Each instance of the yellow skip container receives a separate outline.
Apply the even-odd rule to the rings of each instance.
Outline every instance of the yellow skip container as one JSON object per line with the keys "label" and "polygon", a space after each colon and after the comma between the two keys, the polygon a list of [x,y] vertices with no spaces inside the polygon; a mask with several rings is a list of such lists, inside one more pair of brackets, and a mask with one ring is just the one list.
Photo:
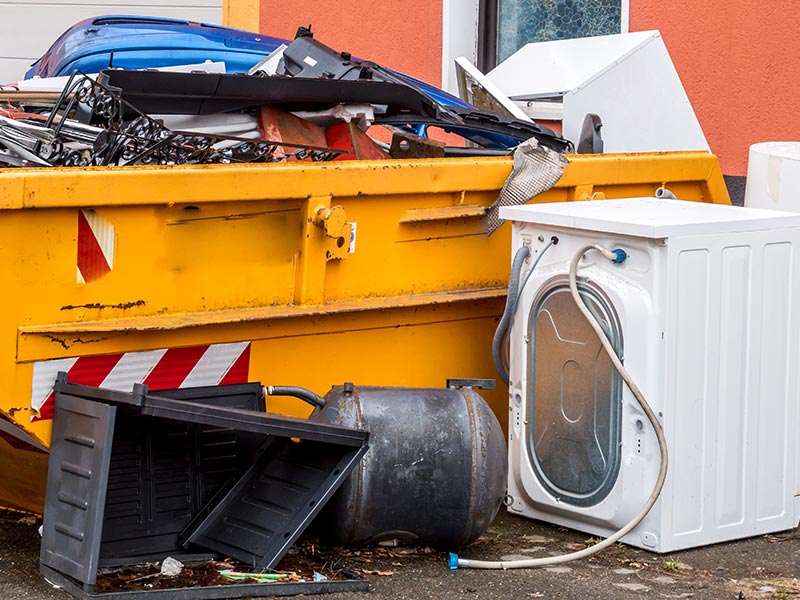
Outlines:
{"label": "yellow skip container", "polygon": [[[323,395],[332,385],[352,381],[362,385],[443,387],[447,378],[492,378],[491,339],[503,306],[510,264],[510,225],[487,237],[484,211],[495,199],[512,166],[510,158],[481,158],[312,164],[0,170],[0,266],[4,290],[0,318],[0,377],[5,384],[0,404],[0,504],[38,512],[43,504],[55,373],[65,370],[73,382],[108,387],[138,379],[155,389],[257,380],[270,385],[300,385]],[[716,157],[702,152],[676,153],[572,156],[560,182],[534,202],[650,196],[662,185],[685,200],[730,203]],[[309,407],[296,400],[268,398],[270,411],[304,415]],[[504,423],[507,391],[501,384],[496,391],[482,393]]]}

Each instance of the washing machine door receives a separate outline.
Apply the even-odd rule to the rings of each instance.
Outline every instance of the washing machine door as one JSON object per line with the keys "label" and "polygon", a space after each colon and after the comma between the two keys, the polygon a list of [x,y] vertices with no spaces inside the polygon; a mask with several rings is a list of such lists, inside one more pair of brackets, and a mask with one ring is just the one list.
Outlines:
{"label": "washing machine door", "polygon": [[[622,382],[596,335],[571,296],[567,276],[557,276],[542,284],[530,308],[528,323],[528,391],[526,445],[535,476],[542,488],[559,503],[580,507],[593,506],[606,498],[613,488],[619,473],[621,457]],[[618,354],[622,356],[623,342],[620,321],[612,303],[600,287],[583,279],[578,286],[580,294],[591,311],[598,319]]]}

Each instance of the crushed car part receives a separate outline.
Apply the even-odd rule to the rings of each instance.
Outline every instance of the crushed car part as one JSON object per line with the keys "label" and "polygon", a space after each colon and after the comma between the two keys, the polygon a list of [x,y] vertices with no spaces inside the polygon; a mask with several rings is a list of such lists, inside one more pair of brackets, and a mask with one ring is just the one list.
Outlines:
{"label": "crushed car part", "polygon": [[451,108],[459,117],[462,123],[451,123],[422,116],[390,115],[376,115],[375,123],[399,127],[417,135],[424,135],[430,127],[437,127],[448,133],[458,134],[468,140],[486,148],[501,148],[512,149],[522,142],[534,137],[541,145],[561,153],[571,152],[573,148],[572,144],[549,129],[532,122],[522,121],[494,113],[481,112],[474,109]]}
{"label": "crushed car part", "polygon": [[120,89],[122,98],[142,112],[170,114],[210,114],[266,105],[275,105],[286,110],[310,111],[325,110],[341,104],[368,104],[384,106],[387,115],[405,114],[424,115],[434,119],[440,119],[441,109],[435,102],[413,87],[393,82],[295,78],[278,76],[266,77],[196,73],[175,73],[148,71],[105,70],[101,72],[101,81],[107,86]]}
{"label": "crushed car part", "polygon": [[[92,18],[78,22],[63,33],[25,75],[25,78],[67,76],[76,70],[86,73],[97,73],[112,66],[123,70],[133,70],[198,63],[225,61],[227,73],[245,73],[283,44],[289,45],[291,41],[256,33],[185,20],[152,17],[111,15]],[[464,101],[432,85],[409,76],[386,69],[412,85],[420,89],[441,105],[469,107]]]}

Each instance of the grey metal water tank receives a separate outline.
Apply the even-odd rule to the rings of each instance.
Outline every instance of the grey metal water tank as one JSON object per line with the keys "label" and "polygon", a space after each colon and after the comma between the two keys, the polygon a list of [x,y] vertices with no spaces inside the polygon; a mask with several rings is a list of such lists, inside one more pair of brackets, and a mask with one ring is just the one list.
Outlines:
{"label": "grey metal water tank", "polygon": [[471,388],[441,389],[345,386],[333,387],[326,397],[326,405],[316,418],[326,422],[370,430],[370,448],[359,466],[342,486],[326,508],[321,524],[340,542],[350,544],[371,543],[389,539],[453,548],[472,543],[489,527],[505,497],[507,469],[507,452],[504,434],[494,414],[480,395]]}

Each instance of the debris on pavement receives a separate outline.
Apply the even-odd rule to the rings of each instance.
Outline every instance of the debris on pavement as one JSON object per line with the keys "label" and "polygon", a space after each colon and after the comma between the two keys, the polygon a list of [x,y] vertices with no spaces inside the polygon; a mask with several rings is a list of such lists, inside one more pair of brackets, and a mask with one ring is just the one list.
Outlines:
{"label": "debris on pavement", "polygon": [[247,583],[255,583],[269,585],[291,582],[340,581],[353,578],[354,574],[331,563],[321,563],[312,557],[308,557],[295,553],[285,558],[275,570],[256,570],[244,564],[233,561],[219,561],[213,560],[187,561],[181,571],[173,575],[167,573],[163,565],[170,559],[166,559],[161,563],[150,563],[103,568],[99,571],[96,589],[98,593],[129,592],[143,590],[190,588]]}
{"label": "debris on pavement", "polygon": [[[243,572],[227,569],[219,571],[220,575],[226,579],[233,581],[245,581],[249,580],[260,583],[272,583],[280,581],[287,581],[291,580],[296,581],[300,580],[299,576],[294,572],[285,573],[271,572],[265,573]],[[315,571],[312,579],[316,582],[319,574]]]}
{"label": "debris on pavement", "polygon": [[184,566],[182,562],[172,557],[167,557],[161,562],[160,573],[161,575],[169,577],[175,577],[179,575],[182,571]]}
{"label": "debris on pavement", "polygon": [[[444,568],[445,553],[423,548],[319,548],[316,543],[301,542],[287,559],[303,560],[305,551],[313,552],[316,571],[325,574],[335,558],[352,570],[398,571],[396,576],[370,576],[370,590],[368,596],[361,592],[341,592],[334,595],[337,600],[389,599],[426,597],[441,600],[460,596],[474,600],[537,597],[564,600],[582,600],[589,598],[623,600],[639,600],[643,595],[612,585],[616,583],[642,583],[654,588],[647,597],[735,599],[741,591],[743,598],[761,600],[796,597],[800,569],[795,558],[800,550],[800,538],[795,537],[782,544],[770,543],[765,536],[671,554],[679,563],[678,572],[661,570],[663,559],[636,548],[620,545],[584,563],[575,563],[571,574],[519,570],[497,571],[489,579],[483,571],[450,571]],[[38,574],[39,539],[30,528],[17,522],[19,513],[0,512],[0,589],[5,597],[32,600],[62,600],[69,597],[62,591],[53,589]],[[580,543],[583,537],[578,533],[501,512],[492,527],[492,532],[481,537],[473,548],[479,557],[493,557],[519,550],[520,541],[527,537],[541,538],[546,552],[561,552],[566,543]],[[231,561],[218,561],[218,569],[245,569]],[[666,575],[676,580],[671,584],[657,582],[656,578]],[[775,587],[776,592],[760,593],[759,589],[765,586]],[[275,569],[297,568],[287,561]]]}

